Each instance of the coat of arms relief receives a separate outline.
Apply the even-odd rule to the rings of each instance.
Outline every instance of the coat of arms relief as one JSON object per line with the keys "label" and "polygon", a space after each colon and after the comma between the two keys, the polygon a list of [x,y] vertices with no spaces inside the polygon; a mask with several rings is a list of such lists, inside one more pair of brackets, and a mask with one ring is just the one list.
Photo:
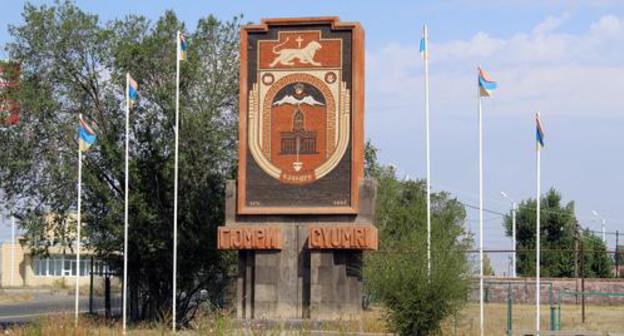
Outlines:
{"label": "coat of arms relief", "polygon": [[323,39],[320,31],[280,31],[276,40],[259,40],[258,53],[257,81],[253,85],[249,93],[248,138],[250,152],[260,168],[271,177],[288,184],[306,184],[316,181],[331,172],[339,163],[349,146],[351,114],[349,89],[342,77],[342,39]]}

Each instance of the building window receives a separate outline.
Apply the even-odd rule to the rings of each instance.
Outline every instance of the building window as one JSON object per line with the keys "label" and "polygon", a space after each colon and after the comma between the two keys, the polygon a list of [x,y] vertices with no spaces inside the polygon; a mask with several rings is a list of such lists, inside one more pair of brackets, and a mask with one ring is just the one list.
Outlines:
{"label": "building window", "polygon": [[33,270],[36,276],[37,275],[41,275],[40,264],[41,262],[39,258],[35,258],[33,262]]}
{"label": "building window", "polygon": [[54,276],[62,276],[63,262],[62,256],[61,258],[56,258],[54,259],[55,267]]}
{"label": "building window", "polygon": [[[90,256],[80,260],[80,266],[76,267],[76,255],[53,255],[46,258],[40,257],[34,257],[33,262],[33,271],[36,276],[76,276],[76,272],[79,271],[81,276],[89,276],[91,267],[91,261]],[[102,262],[96,260],[95,266],[105,267]],[[97,274],[99,270],[95,269],[93,273]]]}
{"label": "building window", "polygon": [[47,275],[51,276],[54,275],[56,266],[55,260],[50,258],[46,258],[47,262]]}

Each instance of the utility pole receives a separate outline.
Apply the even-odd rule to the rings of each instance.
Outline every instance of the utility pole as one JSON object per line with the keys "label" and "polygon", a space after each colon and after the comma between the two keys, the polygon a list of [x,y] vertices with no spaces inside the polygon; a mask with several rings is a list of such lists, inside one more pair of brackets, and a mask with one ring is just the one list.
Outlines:
{"label": "utility pole", "polygon": [[512,243],[512,273],[510,273],[512,277],[517,277],[516,268],[516,261],[517,257],[516,246],[516,221],[517,203],[510,197],[506,193],[501,191],[500,194],[502,197],[510,201],[512,206]]}
{"label": "utility pole", "polygon": [[517,253],[516,250],[517,250],[516,245],[516,213],[517,205],[514,201],[512,204],[512,246],[513,250],[512,261],[513,273],[513,277],[517,277],[516,268]]}
{"label": "utility pole", "polygon": [[575,302],[578,306],[579,301],[578,298],[578,293],[579,287],[578,289],[579,267],[579,229],[578,224],[575,228],[575,235],[574,233],[575,242],[574,255],[575,253],[574,262],[574,266],[575,288]]}
{"label": "utility pole", "polygon": [[93,301],[94,281],[94,257],[95,256],[91,255],[90,268],[89,274],[90,274],[89,295],[89,314],[93,314]]}
{"label": "utility pole", "polygon": [[615,235],[616,235],[615,254],[615,260],[616,278],[618,278],[620,277],[619,268],[619,232],[620,231],[616,230]]}
{"label": "utility pole", "polygon": [[580,259],[581,267],[581,302],[582,308],[581,306],[582,318],[582,323],[585,324],[585,272],[584,251],[584,245],[582,241],[581,243],[581,261]]}

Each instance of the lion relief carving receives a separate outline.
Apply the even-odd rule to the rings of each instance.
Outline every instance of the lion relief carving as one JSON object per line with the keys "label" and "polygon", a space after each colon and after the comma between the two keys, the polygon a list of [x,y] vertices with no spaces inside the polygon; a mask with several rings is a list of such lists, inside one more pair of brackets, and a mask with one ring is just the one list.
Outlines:
{"label": "lion relief carving", "polygon": [[321,66],[322,64],[314,60],[314,57],[317,51],[322,48],[321,44],[316,41],[312,41],[308,43],[305,47],[301,48],[287,48],[279,50],[276,50],[285,44],[288,40],[288,38],[284,42],[272,48],[273,53],[277,55],[274,60],[269,66],[274,67],[279,64],[284,65],[290,66],[294,65],[294,60],[298,60],[301,64],[308,64],[316,66]]}

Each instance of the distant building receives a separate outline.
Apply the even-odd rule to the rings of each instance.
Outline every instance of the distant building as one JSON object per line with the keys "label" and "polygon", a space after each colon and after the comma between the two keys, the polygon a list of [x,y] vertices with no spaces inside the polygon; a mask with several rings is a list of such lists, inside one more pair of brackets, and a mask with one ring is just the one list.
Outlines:
{"label": "distant building", "polygon": [[[0,244],[0,287],[34,287],[73,284],[78,273],[81,286],[89,284],[91,271],[98,276],[109,271],[107,265],[96,258],[91,266],[93,251],[81,247],[80,265],[76,264],[76,254],[74,249],[55,243],[53,230],[49,230],[48,237],[51,246],[47,247],[47,255],[36,255],[28,246],[27,240],[22,236],[16,237],[15,242],[7,241]],[[75,219],[71,218],[61,220],[69,230],[65,230],[67,235],[66,241],[73,242],[75,238],[71,228],[75,227]],[[48,215],[46,220],[50,222],[59,220],[52,215]]]}
{"label": "distant building", "polygon": [[[83,249],[81,253],[80,265],[76,265],[76,254],[67,249],[56,246],[48,248],[49,256],[34,256],[29,248],[24,246],[24,240],[21,236],[17,243],[5,242],[0,245],[0,287],[28,287],[51,286],[61,284],[72,284],[75,280],[76,272],[80,274],[80,283],[85,285],[89,284],[89,277],[91,269],[91,252]],[[93,267],[94,274],[100,274],[107,271],[107,266],[102,262],[95,259]]]}

